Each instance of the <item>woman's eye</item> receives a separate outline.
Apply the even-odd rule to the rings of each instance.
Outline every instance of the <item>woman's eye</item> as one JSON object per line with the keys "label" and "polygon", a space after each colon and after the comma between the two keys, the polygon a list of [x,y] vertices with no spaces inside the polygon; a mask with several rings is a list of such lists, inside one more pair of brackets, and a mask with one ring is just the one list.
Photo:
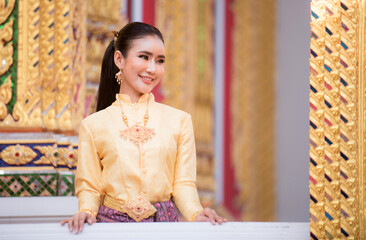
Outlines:
{"label": "woman's eye", "polygon": [[148,56],[146,55],[140,55],[139,57],[143,59],[148,60]]}
{"label": "woman's eye", "polygon": [[161,59],[156,62],[160,64],[166,63],[165,62],[165,60],[163,59]]}

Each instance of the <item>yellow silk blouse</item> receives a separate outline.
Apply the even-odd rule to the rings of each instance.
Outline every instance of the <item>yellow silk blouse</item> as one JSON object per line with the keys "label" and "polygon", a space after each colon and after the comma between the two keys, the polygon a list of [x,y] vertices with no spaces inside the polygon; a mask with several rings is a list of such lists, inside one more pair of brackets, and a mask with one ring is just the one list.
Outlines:
{"label": "yellow silk blouse", "polygon": [[146,127],[154,129],[156,135],[142,145],[141,152],[136,144],[120,136],[120,131],[127,128],[122,119],[122,113],[120,105],[117,100],[110,106],[85,118],[81,123],[79,135],[78,162],[75,180],[75,188],[79,204],[79,210],[88,209],[96,212],[103,203],[104,195],[125,203],[140,194],[152,203],[163,201],[167,201],[173,197],[174,202],[181,213],[188,221],[193,221],[197,213],[203,210],[199,200],[196,185],[196,153],[193,128],[191,118],[189,114],[166,105],[155,102],[153,94],[143,94],[137,103],[132,103],[128,95],[116,94],[120,101],[124,112],[127,117],[129,126],[133,126],[136,122],[143,125],[145,113],[148,105],[149,117]]}

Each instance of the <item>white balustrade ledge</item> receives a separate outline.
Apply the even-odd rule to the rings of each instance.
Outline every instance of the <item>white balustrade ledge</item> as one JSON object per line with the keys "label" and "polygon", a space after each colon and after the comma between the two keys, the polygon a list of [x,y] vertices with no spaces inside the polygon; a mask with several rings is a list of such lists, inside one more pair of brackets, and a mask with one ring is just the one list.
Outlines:
{"label": "white balustrade ledge", "polygon": [[31,240],[54,239],[83,239],[87,240],[122,239],[127,240],[132,239],[136,240],[143,239],[157,239],[161,240],[170,239],[205,240],[226,239],[230,240],[243,239],[268,240],[277,239],[302,240],[309,239],[309,223],[297,223],[249,222],[230,222],[214,226],[206,222],[197,223],[181,222],[179,223],[97,223],[90,226],[86,225],[82,233],[78,234],[70,233],[66,227],[56,223],[22,224],[0,224],[0,240],[6,240],[27,239]]}

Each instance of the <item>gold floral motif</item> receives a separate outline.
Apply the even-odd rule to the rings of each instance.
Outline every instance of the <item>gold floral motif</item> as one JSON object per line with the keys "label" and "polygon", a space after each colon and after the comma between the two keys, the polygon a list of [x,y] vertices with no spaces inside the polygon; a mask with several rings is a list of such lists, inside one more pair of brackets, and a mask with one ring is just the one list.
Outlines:
{"label": "gold floral motif", "polygon": [[51,164],[55,167],[59,166],[58,165],[57,156],[58,158],[58,153],[57,144],[55,144],[51,146],[35,146],[34,149],[39,151],[39,152],[44,155],[38,160],[33,163],[38,165],[42,164]]}
{"label": "gold floral motif", "polygon": [[52,146],[37,146],[33,148],[37,150],[44,156],[41,156],[39,160],[38,160],[33,163],[38,165],[47,164],[45,165],[51,164],[55,167],[62,166],[66,166],[69,168],[76,167],[77,165],[77,150],[72,147],[71,145],[67,147],[58,147],[56,143]]}
{"label": "gold floral motif", "polygon": [[6,104],[8,104],[12,97],[11,80],[11,75],[9,75],[6,79],[5,83],[4,84],[0,86],[0,99]]}
{"label": "gold floral motif", "polygon": [[28,163],[32,161],[37,155],[30,147],[18,144],[14,145],[12,145],[5,148],[0,154],[0,158],[5,162],[10,165],[23,165]]}
{"label": "gold floral motif", "polygon": [[77,165],[77,150],[73,149],[74,148],[70,145],[69,147],[58,147],[57,153],[58,151],[57,164],[60,166],[66,166],[69,168],[76,167]]}
{"label": "gold floral motif", "polygon": [[133,125],[133,126],[120,131],[120,135],[124,138],[130,140],[130,141],[138,146],[146,142],[152,138],[155,134],[153,129],[145,127],[146,126]]}
{"label": "gold floral motif", "polygon": [[[9,1],[4,0],[0,0],[0,24],[1,24],[6,21],[6,20],[9,16],[13,10],[15,6],[15,0],[7,0]],[[6,4],[7,2],[7,6],[5,6]]]}
{"label": "gold floral motif", "polygon": [[11,41],[13,37],[13,19],[10,19],[10,21],[4,25],[4,26],[0,31],[0,61],[1,59],[0,66],[0,76],[7,72],[12,64],[13,62],[13,42]]}
{"label": "gold floral motif", "polygon": [[6,79],[6,80],[4,84],[0,86],[0,120],[3,120],[6,116],[8,113],[8,111],[6,105],[10,101],[12,96],[11,81],[11,75],[9,75]]}
{"label": "gold floral motif", "polygon": [[139,195],[137,197],[129,201],[125,204],[122,207],[123,212],[127,213],[127,214],[137,222],[147,218],[152,215],[157,211],[155,207],[146,199],[143,196]]}

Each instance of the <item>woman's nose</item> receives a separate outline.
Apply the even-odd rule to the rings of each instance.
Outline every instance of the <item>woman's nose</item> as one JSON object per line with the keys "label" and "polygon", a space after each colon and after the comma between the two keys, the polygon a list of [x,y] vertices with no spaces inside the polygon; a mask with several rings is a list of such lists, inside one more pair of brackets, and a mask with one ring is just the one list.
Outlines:
{"label": "woman's nose", "polygon": [[146,70],[151,73],[155,73],[156,69],[156,65],[154,61],[149,61],[148,65]]}

